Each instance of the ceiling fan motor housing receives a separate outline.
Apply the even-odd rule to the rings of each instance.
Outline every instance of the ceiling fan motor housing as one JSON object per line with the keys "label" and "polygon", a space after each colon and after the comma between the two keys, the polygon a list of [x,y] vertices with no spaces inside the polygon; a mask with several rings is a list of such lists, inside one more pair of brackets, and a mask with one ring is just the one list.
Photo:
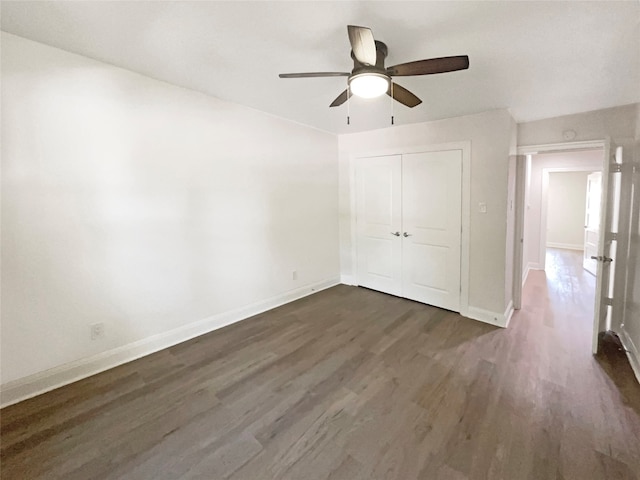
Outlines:
{"label": "ceiling fan motor housing", "polygon": [[388,91],[391,82],[391,78],[386,72],[384,62],[388,52],[387,47],[383,42],[375,41],[376,51],[376,65],[368,65],[361,62],[356,58],[352,49],[351,56],[354,62],[354,67],[351,74],[348,79],[348,84],[352,93],[363,98],[373,98],[381,95]]}

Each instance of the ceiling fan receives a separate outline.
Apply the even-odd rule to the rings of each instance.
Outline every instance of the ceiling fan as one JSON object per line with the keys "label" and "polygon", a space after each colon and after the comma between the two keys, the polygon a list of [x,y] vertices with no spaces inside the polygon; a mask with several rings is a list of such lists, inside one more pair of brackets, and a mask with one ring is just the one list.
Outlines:
{"label": "ceiling fan", "polygon": [[323,72],[293,73],[279,74],[280,78],[336,77],[341,76],[348,77],[348,88],[344,91],[331,103],[330,107],[335,107],[343,104],[352,95],[368,98],[373,98],[386,93],[397,101],[411,108],[421,103],[420,99],[408,90],[392,81],[391,77],[435,74],[467,69],[469,65],[469,60],[467,55],[436,58],[415,61],[384,68],[384,61],[388,52],[387,46],[383,42],[375,40],[371,29],[364,27],[348,25],[349,40],[351,45],[351,56],[354,62],[354,67],[351,73],[347,72]]}

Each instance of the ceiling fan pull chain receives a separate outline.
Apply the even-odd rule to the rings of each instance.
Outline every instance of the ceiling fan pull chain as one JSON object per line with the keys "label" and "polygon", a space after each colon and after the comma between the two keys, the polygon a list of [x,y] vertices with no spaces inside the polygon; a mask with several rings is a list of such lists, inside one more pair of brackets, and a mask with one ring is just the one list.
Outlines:
{"label": "ceiling fan pull chain", "polygon": [[350,87],[348,84],[347,89],[347,125],[350,125]]}
{"label": "ceiling fan pull chain", "polygon": [[390,98],[391,106],[391,125],[394,125],[394,99],[393,95],[394,91],[394,84],[391,80],[390,84],[391,94]]}

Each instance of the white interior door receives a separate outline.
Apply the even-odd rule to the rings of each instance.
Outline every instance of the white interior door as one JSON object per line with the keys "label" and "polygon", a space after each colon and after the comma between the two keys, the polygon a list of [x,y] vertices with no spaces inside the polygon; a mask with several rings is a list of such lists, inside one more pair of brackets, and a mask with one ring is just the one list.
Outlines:
{"label": "white interior door", "polygon": [[402,243],[402,296],[425,303],[455,311],[460,311],[460,286],[462,183],[462,150],[450,150],[402,155]]}
{"label": "white interior door", "polygon": [[359,158],[356,165],[357,257],[357,281],[359,285],[395,295],[401,296],[402,229],[401,220],[402,211],[401,198],[402,185],[401,170],[401,155]]}
{"label": "white interior door", "polygon": [[[592,346],[593,353],[598,353],[598,338],[600,333],[604,332],[610,328],[615,288],[614,282],[615,272],[615,260],[617,245],[616,238],[618,231],[621,190],[621,167],[623,159],[623,147],[615,147],[608,140],[605,144],[605,160],[603,165],[600,225],[597,260],[595,312]],[[615,150],[615,155],[610,153]]]}
{"label": "white interior door", "polygon": [[591,257],[597,257],[598,251],[600,220],[601,186],[602,182],[602,172],[595,172],[587,176],[587,182],[586,205],[584,239],[584,253],[583,268],[594,275],[597,275],[597,260]]}

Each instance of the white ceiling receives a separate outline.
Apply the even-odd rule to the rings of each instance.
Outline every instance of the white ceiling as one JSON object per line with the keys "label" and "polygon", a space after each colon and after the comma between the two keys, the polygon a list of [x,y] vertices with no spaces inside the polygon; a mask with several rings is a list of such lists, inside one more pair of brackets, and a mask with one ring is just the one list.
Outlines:
{"label": "white ceiling", "polygon": [[394,103],[395,124],[419,122],[508,107],[518,122],[640,102],[640,2],[560,2],[405,2],[401,1],[357,2],[333,1],[312,2],[124,1],[119,2],[93,1],[1,1],[2,30],[109,63],[165,81],[332,132],[345,133],[389,126],[392,105],[387,96],[372,100],[352,99],[350,106],[351,126],[346,125],[347,106],[328,109],[328,105],[346,87],[346,78],[278,79],[278,72],[351,71],[346,24],[369,26],[376,37],[390,47],[386,66],[426,58],[467,54],[470,58],[470,70],[429,76],[398,78],[398,83],[410,89],[424,101],[413,109]]}

